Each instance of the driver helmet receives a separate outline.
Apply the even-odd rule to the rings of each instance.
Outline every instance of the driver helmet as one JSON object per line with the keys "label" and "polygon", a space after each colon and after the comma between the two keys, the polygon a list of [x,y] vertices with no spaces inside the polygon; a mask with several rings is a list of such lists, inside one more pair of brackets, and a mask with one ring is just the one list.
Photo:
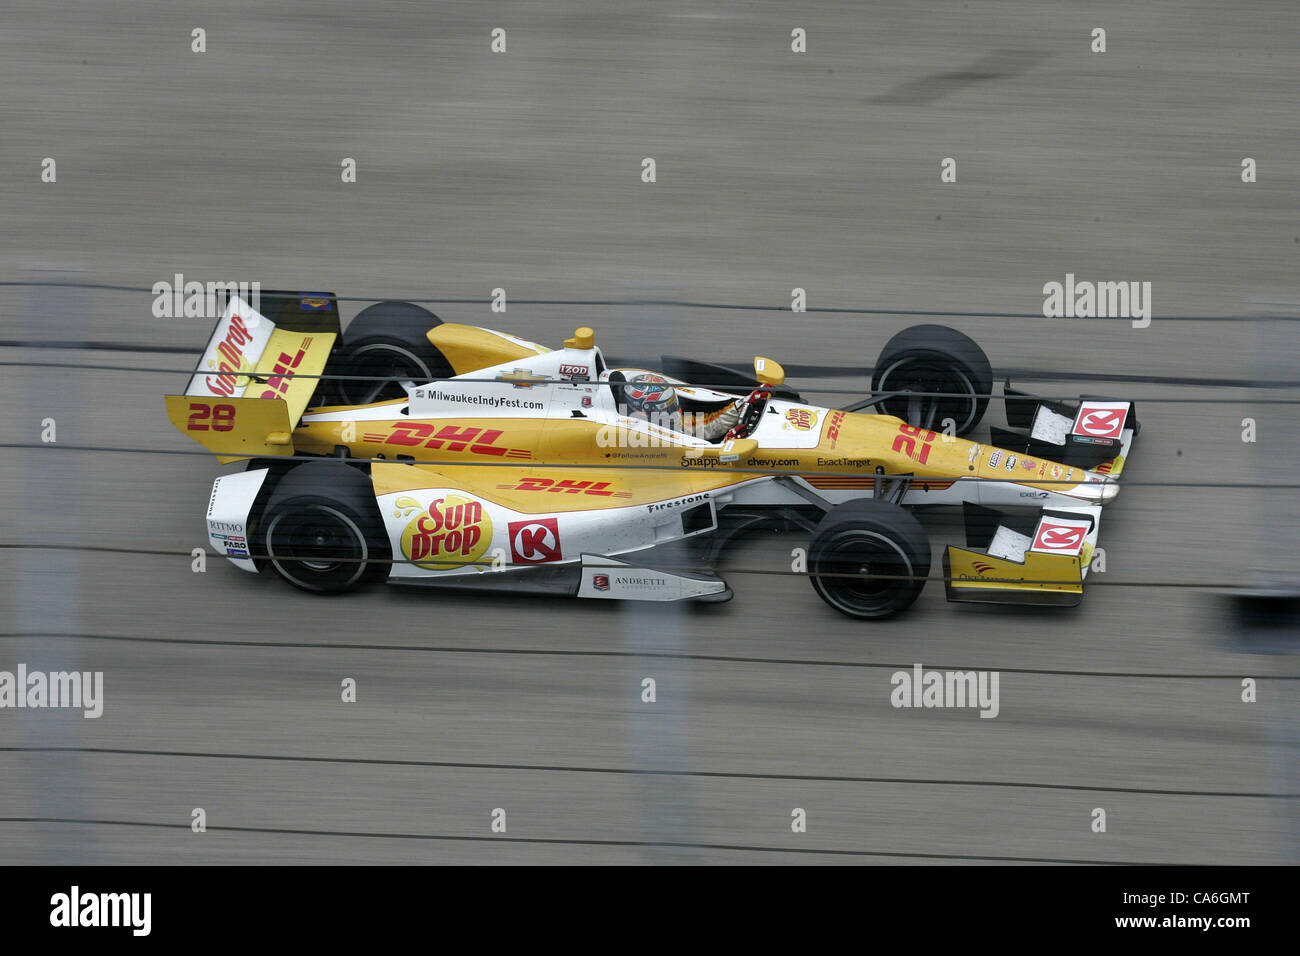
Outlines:
{"label": "driver helmet", "polygon": [[675,430],[682,430],[682,421],[680,405],[675,389],[663,376],[652,373],[644,373],[631,377],[623,389],[623,400],[628,417],[640,417],[655,425]]}

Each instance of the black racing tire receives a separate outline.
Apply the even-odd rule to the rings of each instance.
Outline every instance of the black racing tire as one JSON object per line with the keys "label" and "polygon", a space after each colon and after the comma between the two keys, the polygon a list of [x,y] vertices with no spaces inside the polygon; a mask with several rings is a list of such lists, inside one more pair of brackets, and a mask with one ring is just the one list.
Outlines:
{"label": "black racing tire", "polygon": [[873,392],[911,391],[952,393],[952,397],[921,397],[911,401],[906,395],[888,399],[876,405],[880,413],[896,416],[915,426],[941,431],[946,418],[954,421],[956,435],[966,435],[979,424],[987,407],[993,384],[993,373],[987,356],[977,343],[957,330],[936,323],[909,327],[893,336],[882,350],[876,364],[872,382]]}
{"label": "black racing tire", "polygon": [[414,303],[395,301],[384,301],[367,307],[352,319],[342,337],[342,343],[331,358],[326,374],[349,376],[394,376],[392,381],[333,379],[329,391],[331,404],[360,405],[405,398],[407,385],[451,376],[453,372],[445,357],[427,338],[427,332],[442,322],[434,313]]}
{"label": "black racing tire", "polygon": [[339,461],[320,461],[300,465],[284,476],[270,496],[257,533],[257,553],[290,585],[315,593],[344,593],[367,583],[384,579],[390,573],[392,552],[369,476],[359,469]]}
{"label": "black racing tire", "polygon": [[[897,614],[912,605],[923,588],[931,565],[931,545],[924,528],[910,512],[895,503],[876,499],[861,499],[838,505],[826,514],[813,533],[808,556],[808,569],[812,586],[825,602],[843,614],[859,619],[882,619]],[[841,576],[837,575],[880,574],[881,578]]]}

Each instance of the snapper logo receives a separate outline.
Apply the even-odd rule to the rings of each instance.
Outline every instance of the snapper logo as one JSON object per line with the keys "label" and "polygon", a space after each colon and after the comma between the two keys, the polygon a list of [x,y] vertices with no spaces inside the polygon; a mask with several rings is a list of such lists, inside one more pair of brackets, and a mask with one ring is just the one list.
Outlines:
{"label": "snapper logo", "polygon": [[818,419],[818,413],[805,409],[791,409],[786,412],[785,417],[792,426],[800,430],[805,431],[811,430],[816,424]]}
{"label": "snapper logo", "polygon": [[205,377],[205,383],[214,394],[230,397],[234,395],[236,388],[244,388],[247,384],[247,376],[253,369],[242,349],[254,339],[240,315],[232,314],[225,338],[216,347],[218,358],[209,360],[207,365],[219,372],[215,379],[211,376]]}
{"label": "snapper logo", "polygon": [[[419,514],[408,523],[401,536],[402,553],[419,567],[435,571],[454,570],[479,563],[491,542],[493,529],[491,520],[480,502],[455,493],[433,499],[426,511]],[[409,514],[419,504],[413,498],[404,497],[397,500],[398,516]]]}

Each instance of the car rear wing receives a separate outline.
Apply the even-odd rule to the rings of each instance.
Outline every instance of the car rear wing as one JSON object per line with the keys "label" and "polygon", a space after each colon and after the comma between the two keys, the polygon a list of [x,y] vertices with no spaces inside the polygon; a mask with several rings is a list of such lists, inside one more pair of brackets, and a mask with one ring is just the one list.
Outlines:
{"label": "car rear wing", "polygon": [[293,454],[292,432],[311,400],[339,333],[338,307],[331,293],[262,293],[271,301],[266,310],[277,322],[237,296],[231,297],[183,394],[166,396],[167,415],[176,428],[219,456],[222,463],[254,456],[285,456]]}
{"label": "car rear wing", "polygon": [[1007,421],[1012,430],[993,427],[990,434],[993,444],[1012,451],[1086,469],[1115,478],[1121,474],[1134,437],[1141,431],[1133,402],[1104,398],[1083,397],[1077,402],[1063,402],[1037,398],[1014,389],[1007,381],[1004,388]]}

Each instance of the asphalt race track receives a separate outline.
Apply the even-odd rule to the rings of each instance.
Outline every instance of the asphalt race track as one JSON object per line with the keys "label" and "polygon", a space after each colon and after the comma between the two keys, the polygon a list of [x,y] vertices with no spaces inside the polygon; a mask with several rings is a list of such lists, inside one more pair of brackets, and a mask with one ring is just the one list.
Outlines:
{"label": "asphalt race track", "polygon": [[[1071,861],[1277,864],[1295,859],[1294,658],[1238,653],[1217,597],[1226,587],[1299,572],[1295,431],[1296,368],[1299,10],[1288,2],[1031,4],[579,2],[301,4],[10,0],[0,18],[0,341],[0,668],[103,671],[105,712],[0,710],[0,863],[755,863]],[[1134,400],[1144,429],[1101,531],[1108,564],[1077,610],[950,606],[934,580],[905,618],[872,626],[837,616],[789,567],[799,536],[751,538],[721,566],[737,596],[729,605],[682,608],[382,588],[324,600],[210,557],[202,574],[190,569],[217,463],[167,424],[161,396],[180,389],[214,323],[152,313],[148,287],[175,274],[359,297],[449,300],[431,307],[445,319],[503,328],[552,345],[587,323],[611,356],[777,357],[809,400],[835,405],[859,398],[881,344],[909,323],[944,321],[979,340],[1001,376],[1046,395],[1106,394]],[[914,665],[1000,670],[1000,715],[890,707],[891,673]],[[1043,286],[1066,277],[1152,282],[1153,322],[1042,318]],[[926,518],[941,542],[957,531],[943,516]],[[807,289],[808,313],[789,311],[794,287]],[[488,310],[495,287],[509,294],[505,316]],[[790,52],[793,28],[807,30],[808,53]],[[489,51],[492,28],[507,30],[507,52]],[[939,182],[943,158],[956,159],[957,183]],[[1241,182],[1242,158],[1257,161],[1258,182]],[[1107,29],[1107,53],[1090,52],[1096,26]],[[807,833],[791,832],[792,809],[807,811]],[[191,52],[192,29],[206,29],[207,52]],[[1258,680],[1258,702],[1241,702],[1246,677]],[[643,158],[656,159],[657,182],[641,182]],[[641,702],[643,678],[656,679],[657,702]],[[342,703],[339,682],[351,677],[359,699]],[[357,182],[342,183],[342,160],[356,159]],[[41,181],[43,158],[57,160],[57,181]],[[493,809],[506,810],[507,832],[491,832]]]}

